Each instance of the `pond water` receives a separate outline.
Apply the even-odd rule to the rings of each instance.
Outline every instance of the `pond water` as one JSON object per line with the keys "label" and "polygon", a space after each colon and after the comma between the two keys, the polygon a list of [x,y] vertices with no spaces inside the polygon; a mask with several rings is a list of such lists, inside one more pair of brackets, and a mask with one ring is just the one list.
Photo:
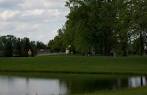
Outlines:
{"label": "pond water", "polygon": [[0,76],[0,95],[66,95],[80,93],[89,93],[102,90],[115,90],[125,88],[133,88],[145,86],[147,85],[147,77],[141,76],[125,77],[107,78],[91,78],[93,79],[87,78],[68,79],[50,78],[35,78],[23,77],[5,76]]}

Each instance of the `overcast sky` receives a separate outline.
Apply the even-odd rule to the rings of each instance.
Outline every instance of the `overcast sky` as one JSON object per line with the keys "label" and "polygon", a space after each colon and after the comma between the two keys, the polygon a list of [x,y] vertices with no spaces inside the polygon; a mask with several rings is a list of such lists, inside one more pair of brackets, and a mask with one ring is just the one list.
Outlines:
{"label": "overcast sky", "polygon": [[64,6],[65,4],[65,0],[0,0],[0,36],[5,35],[13,35],[17,37],[28,37],[32,40],[38,41],[36,40],[42,41],[46,43],[50,40],[54,38],[55,35],[57,35],[57,30],[63,26],[66,20],[66,16],[68,12],[68,9]]}

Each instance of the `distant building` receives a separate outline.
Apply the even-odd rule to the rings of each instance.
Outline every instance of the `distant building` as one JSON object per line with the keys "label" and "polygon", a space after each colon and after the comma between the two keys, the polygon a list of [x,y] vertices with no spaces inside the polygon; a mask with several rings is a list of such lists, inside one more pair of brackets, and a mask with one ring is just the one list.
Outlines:
{"label": "distant building", "polygon": [[29,49],[28,54],[30,56],[32,56],[32,52],[31,49]]}
{"label": "distant building", "polygon": [[71,53],[71,45],[70,45],[66,48],[65,53],[67,55]]}
{"label": "distant building", "polygon": [[70,50],[68,49],[67,48],[65,52],[67,56],[69,53],[70,55]]}
{"label": "distant building", "polygon": [[37,55],[46,55],[50,54],[50,50],[48,49],[40,49],[38,50],[37,51]]}

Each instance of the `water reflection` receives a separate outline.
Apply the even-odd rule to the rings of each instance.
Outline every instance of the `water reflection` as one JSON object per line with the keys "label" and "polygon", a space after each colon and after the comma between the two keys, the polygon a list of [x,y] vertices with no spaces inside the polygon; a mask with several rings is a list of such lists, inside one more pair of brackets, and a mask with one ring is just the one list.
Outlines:
{"label": "water reflection", "polygon": [[87,79],[82,79],[84,78],[78,79],[80,78],[76,79],[48,79],[30,78],[24,78],[14,77],[4,76],[0,76],[0,95],[68,95],[71,93],[88,93],[100,90],[109,90],[116,89],[129,88],[133,88],[145,86],[147,85],[147,78],[143,76],[142,77],[138,77],[120,78],[105,78]]}
{"label": "water reflection", "polygon": [[140,87],[145,86],[147,85],[147,78],[145,77],[132,77],[130,78],[129,79],[129,87],[132,88]]}
{"label": "water reflection", "polygon": [[67,89],[66,84],[62,83],[57,79],[40,79],[24,78],[8,77],[0,77],[0,95],[65,95],[67,93]]}

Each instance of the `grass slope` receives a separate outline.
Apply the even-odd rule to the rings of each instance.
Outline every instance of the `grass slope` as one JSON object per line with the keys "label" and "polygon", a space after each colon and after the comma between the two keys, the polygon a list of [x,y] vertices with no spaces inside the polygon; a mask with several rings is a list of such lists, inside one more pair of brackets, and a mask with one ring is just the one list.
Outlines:
{"label": "grass slope", "polygon": [[143,87],[145,88],[138,88],[132,89],[128,89],[116,91],[104,91],[92,93],[82,94],[73,94],[76,95],[147,95],[147,87]]}
{"label": "grass slope", "polygon": [[100,73],[105,74],[147,74],[147,57],[120,57],[116,58],[110,57],[96,57],[98,56],[92,57],[74,56],[39,56],[41,57],[23,58],[0,58],[0,71],[13,72],[11,71],[18,72],[16,71],[29,72],[43,72],[62,73],[83,73],[96,74]]}

